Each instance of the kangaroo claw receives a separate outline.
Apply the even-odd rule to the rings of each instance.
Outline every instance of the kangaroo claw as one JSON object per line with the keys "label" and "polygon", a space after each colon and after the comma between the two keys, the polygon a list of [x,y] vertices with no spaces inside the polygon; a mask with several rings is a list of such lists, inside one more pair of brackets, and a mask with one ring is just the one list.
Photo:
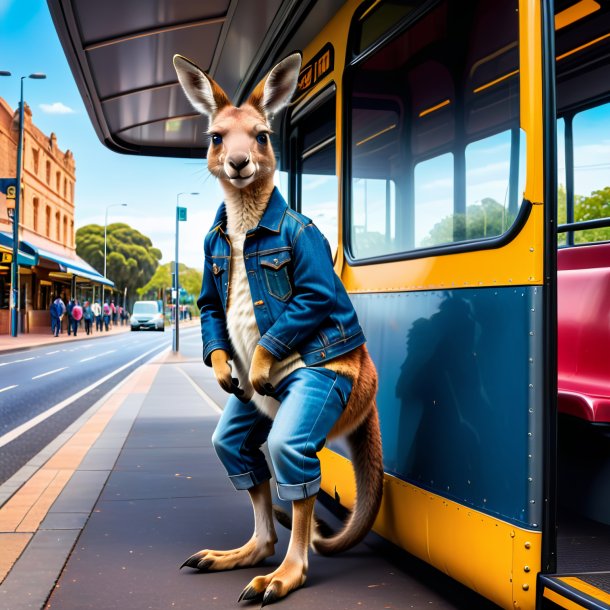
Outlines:
{"label": "kangaroo claw", "polygon": [[245,601],[249,601],[254,600],[262,596],[262,592],[259,591],[254,587],[250,585],[243,590],[238,599],[238,602]]}

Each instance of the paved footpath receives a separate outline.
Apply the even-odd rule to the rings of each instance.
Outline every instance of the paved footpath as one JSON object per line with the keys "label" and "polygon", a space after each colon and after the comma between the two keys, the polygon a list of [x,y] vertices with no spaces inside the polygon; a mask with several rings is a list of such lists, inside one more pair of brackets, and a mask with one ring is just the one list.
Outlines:
{"label": "paved footpath", "polygon": [[[203,548],[236,548],[251,536],[252,518],[248,495],[234,491],[212,448],[210,439],[225,398],[207,368],[202,366],[197,336],[184,342],[185,352],[192,341],[192,357],[166,351],[135,371],[0,488],[0,610],[55,608],[63,610],[188,609],[259,607],[251,603],[236,603],[241,590],[254,576],[272,571],[286,551],[289,533],[278,526],[279,542],[275,555],[259,567],[206,575],[189,569],[177,569],[188,555]],[[306,609],[417,608],[492,608],[454,582],[371,534],[362,544],[334,559],[311,555],[308,584],[288,598],[282,606],[294,610]]]}
{"label": "paved footpath", "polygon": [[89,335],[86,334],[82,325],[76,337],[73,335],[69,335],[64,330],[58,337],[54,337],[50,330],[48,333],[20,333],[17,337],[13,337],[9,334],[0,334],[0,353],[2,353],[21,350],[48,344],[55,344],[99,338],[113,334],[130,331],[130,326],[128,324],[114,326],[108,331],[94,331]]}

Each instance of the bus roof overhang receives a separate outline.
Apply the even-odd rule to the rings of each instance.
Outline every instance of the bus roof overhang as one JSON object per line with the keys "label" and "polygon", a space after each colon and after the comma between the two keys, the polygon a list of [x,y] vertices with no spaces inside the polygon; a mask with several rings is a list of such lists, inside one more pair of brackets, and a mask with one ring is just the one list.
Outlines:
{"label": "bus roof overhang", "polygon": [[239,103],[277,60],[309,41],[318,27],[343,4],[343,0],[204,0],[149,0],[105,0],[101,2],[86,0],[48,0],[50,12],[76,82],[96,132],[102,143],[114,151],[133,154],[179,157],[206,157],[203,134],[207,129],[207,120],[195,112],[180,89],[171,58],[177,53],[188,57],[219,82],[232,99]]}

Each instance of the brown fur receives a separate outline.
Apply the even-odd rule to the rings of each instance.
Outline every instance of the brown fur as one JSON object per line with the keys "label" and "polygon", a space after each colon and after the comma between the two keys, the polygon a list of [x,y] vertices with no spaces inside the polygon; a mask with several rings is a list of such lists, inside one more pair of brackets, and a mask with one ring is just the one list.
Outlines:
{"label": "brown fur", "polygon": [[[287,104],[296,86],[301,59],[291,56],[276,66],[255,89],[247,103],[238,108],[231,106],[221,88],[186,59],[176,56],[174,61],[180,81],[192,103],[211,118],[210,132],[219,142],[211,144],[208,153],[208,166],[212,174],[218,177],[225,192],[229,234],[234,230],[243,234],[260,220],[273,188],[275,160],[270,143],[261,144],[256,137],[270,132],[268,116]],[[380,430],[375,398],[377,390],[377,372],[365,345],[322,365],[352,380],[352,391],[345,410],[330,432],[329,438],[346,435],[351,448],[357,483],[357,495],[354,511],[341,531],[324,539],[319,528],[312,532],[314,497],[293,502],[292,532],[288,551],[281,565],[273,573],[253,579],[243,591],[240,600],[263,599],[263,605],[280,599],[305,582],[308,565],[307,549],[310,544],[320,553],[332,554],[349,548],[360,541],[372,527],[380,504],[383,487],[383,471]],[[271,496],[267,482],[249,490],[255,516],[255,534],[246,545],[232,551],[200,551],[187,560],[184,565],[209,570],[220,570],[249,565],[272,554],[276,539],[271,520]],[[259,344],[250,363],[249,380],[254,390],[261,394],[267,393],[274,357]],[[228,353],[216,349],[211,356],[215,376],[224,390],[238,394],[242,390],[234,385]]]}

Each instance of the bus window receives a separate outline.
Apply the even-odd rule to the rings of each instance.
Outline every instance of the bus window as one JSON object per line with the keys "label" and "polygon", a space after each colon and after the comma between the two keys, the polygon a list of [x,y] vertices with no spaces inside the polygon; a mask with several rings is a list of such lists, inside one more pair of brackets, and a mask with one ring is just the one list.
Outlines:
{"label": "bus window", "polygon": [[338,183],[336,172],[334,140],[327,145],[304,158],[301,165],[301,188],[300,197],[302,213],[311,218],[329,242],[334,257],[338,246],[338,223],[337,218],[338,202]]}
{"label": "bus window", "polygon": [[[522,140],[525,132],[514,130],[503,132],[474,142],[466,146],[466,239],[477,239],[498,236],[508,230],[516,218],[524,187],[525,169],[525,146]],[[513,170],[513,177],[511,177],[511,162],[517,165]],[[512,192],[510,186],[515,182]],[[514,141],[515,136],[520,140]]]}
{"label": "bus window", "polygon": [[386,179],[364,178],[359,179],[355,178],[353,182],[353,214],[352,219],[353,241],[357,249],[357,256],[364,258],[381,255],[393,252],[394,247],[395,231],[394,221],[395,215],[395,189],[393,181]]}
{"label": "bus window", "polygon": [[455,225],[463,224],[463,216],[453,215],[453,192],[454,188],[453,173],[453,154],[445,154],[419,163],[415,168],[414,176],[415,192],[415,212],[414,216],[415,236],[415,247],[427,247],[454,242],[454,232],[461,230]]}
{"label": "bus window", "polygon": [[[576,222],[610,217],[610,104],[604,104],[579,113],[573,118],[574,174],[574,218]],[[577,232],[574,237],[575,243],[593,242],[610,240],[610,228],[590,229]]]}
{"label": "bus window", "polygon": [[[558,174],[557,203],[557,219],[558,225],[567,223],[567,206],[566,191],[567,185],[566,162],[566,157],[565,153],[566,149],[565,132],[565,120],[561,117],[557,122],[557,170]],[[567,237],[565,233],[560,233],[557,237],[557,242],[559,246],[567,244]]]}
{"label": "bus window", "polygon": [[[294,152],[298,175],[297,192],[298,210],[313,221],[329,242],[334,257],[338,246],[338,181],[336,173],[336,96],[328,90],[310,102],[312,109],[302,111],[293,119],[292,138],[296,145]],[[320,103],[320,98],[325,100]]]}
{"label": "bus window", "polygon": [[350,223],[348,252],[355,260],[413,252],[420,248],[447,247],[460,242],[495,238],[509,231],[521,207],[524,180],[525,148],[519,125],[518,1],[471,0],[458,3],[443,0],[423,11],[419,19],[387,34],[387,40],[372,51],[361,48],[364,42],[375,37],[375,10],[360,17],[362,37],[355,36],[354,61],[346,79],[351,149],[347,217]]}

